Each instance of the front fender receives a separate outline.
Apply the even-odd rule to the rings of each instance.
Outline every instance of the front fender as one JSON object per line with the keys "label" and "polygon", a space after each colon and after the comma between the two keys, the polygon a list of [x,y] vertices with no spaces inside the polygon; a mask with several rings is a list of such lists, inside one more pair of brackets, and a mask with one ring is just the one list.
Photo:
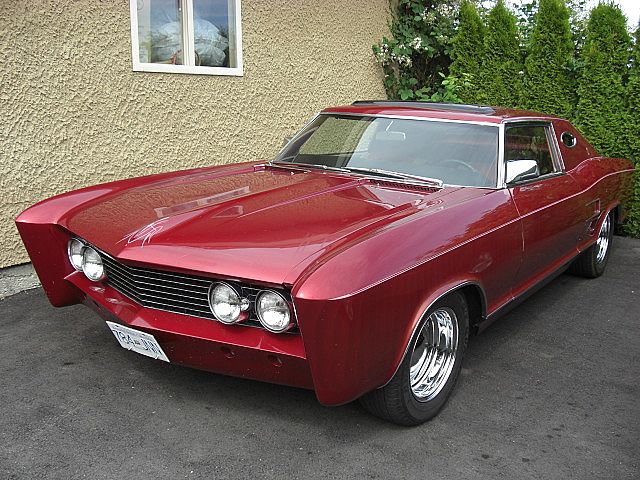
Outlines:
{"label": "front fender", "polygon": [[415,271],[347,298],[325,301],[295,298],[295,303],[301,331],[317,397],[323,405],[340,405],[354,400],[366,393],[384,385],[391,380],[402,360],[417,325],[424,314],[438,299],[459,287],[472,283],[477,284],[477,280],[452,279],[416,299],[412,286],[418,280],[419,272]]}
{"label": "front fender", "polygon": [[404,355],[416,325],[430,305],[448,291],[469,283],[479,286],[487,310],[510,299],[513,279],[522,259],[522,231],[512,199],[503,191],[495,191],[472,201],[461,203],[452,208],[429,211],[413,221],[405,221],[355,244],[316,268],[295,285],[292,292],[317,396],[321,403],[332,405],[345,403],[387,383],[393,376]]}

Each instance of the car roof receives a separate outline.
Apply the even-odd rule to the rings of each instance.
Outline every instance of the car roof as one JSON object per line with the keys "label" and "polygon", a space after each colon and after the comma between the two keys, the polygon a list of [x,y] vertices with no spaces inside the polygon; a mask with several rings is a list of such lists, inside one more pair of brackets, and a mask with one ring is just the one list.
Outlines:
{"label": "car roof", "polygon": [[322,113],[344,113],[366,115],[386,115],[428,118],[450,120],[493,123],[501,123],[506,120],[521,119],[539,119],[552,120],[558,118],[536,112],[479,105],[454,104],[450,103],[434,103],[426,102],[387,100],[365,100],[354,102],[350,105],[326,108]]}

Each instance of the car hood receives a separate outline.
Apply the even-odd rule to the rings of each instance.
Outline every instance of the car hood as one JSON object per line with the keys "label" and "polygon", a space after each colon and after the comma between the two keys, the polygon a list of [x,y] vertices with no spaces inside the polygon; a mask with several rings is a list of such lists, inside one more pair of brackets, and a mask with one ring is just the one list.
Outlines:
{"label": "car hood", "polygon": [[211,169],[190,172],[125,188],[103,186],[104,194],[68,212],[59,223],[113,257],[136,264],[155,265],[178,270],[210,273],[233,279],[250,279],[273,284],[292,284],[307,267],[338,245],[413,214],[426,199],[432,202],[459,189],[454,188],[436,189],[418,189],[402,188],[389,182],[378,182],[363,178],[318,171],[294,171],[278,168],[253,165],[235,170],[222,169],[224,173]]}

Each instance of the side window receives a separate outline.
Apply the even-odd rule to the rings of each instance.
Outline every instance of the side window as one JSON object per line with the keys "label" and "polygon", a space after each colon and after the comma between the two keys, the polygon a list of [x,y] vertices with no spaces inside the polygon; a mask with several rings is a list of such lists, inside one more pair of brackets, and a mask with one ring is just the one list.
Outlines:
{"label": "side window", "polygon": [[505,161],[522,160],[536,160],[541,175],[546,175],[555,171],[551,150],[548,142],[547,133],[548,127],[540,125],[525,125],[508,127],[507,126],[505,144]]}

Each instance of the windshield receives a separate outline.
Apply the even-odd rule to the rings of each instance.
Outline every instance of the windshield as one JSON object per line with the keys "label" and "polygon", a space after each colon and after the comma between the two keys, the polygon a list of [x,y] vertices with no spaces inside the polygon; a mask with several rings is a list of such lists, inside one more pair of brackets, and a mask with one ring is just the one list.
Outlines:
{"label": "windshield", "polygon": [[432,120],[418,120],[380,117],[321,114],[286,146],[275,161],[325,168],[338,168],[360,173],[414,179],[418,177],[441,180],[444,184],[483,187],[495,187],[497,182],[498,141],[499,130],[497,126]]}

